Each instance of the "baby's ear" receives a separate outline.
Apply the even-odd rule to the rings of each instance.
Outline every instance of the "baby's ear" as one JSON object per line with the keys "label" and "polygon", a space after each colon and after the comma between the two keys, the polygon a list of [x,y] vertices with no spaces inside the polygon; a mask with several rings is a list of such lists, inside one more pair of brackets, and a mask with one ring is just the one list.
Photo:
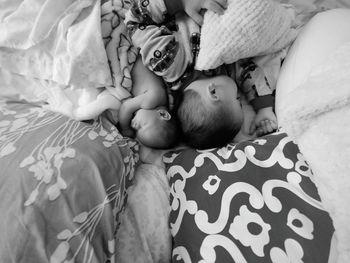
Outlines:
{"label": "baby's ear", "polygon": [[219,100],[219,98],[215,84],[211,83],[211,84],[207,86],[206,90],[207,94],[211,100],[215,100],[215,101]]}
{"label": "baby's ear", "polygon": [[163,109],[158,109],[157,111],[161,118],[162,119],[167,121],[171,119],[171,115],[167,110]]}

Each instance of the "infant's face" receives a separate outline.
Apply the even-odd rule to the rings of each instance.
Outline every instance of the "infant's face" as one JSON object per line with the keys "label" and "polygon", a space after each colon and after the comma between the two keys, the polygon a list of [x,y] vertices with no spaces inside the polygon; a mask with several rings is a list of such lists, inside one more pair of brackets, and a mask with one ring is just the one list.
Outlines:
{"label": "infant's face", "polygon": [[237,86],[233,79],[225,75],[221,75],[214,77],[206,78],[197,80],[190,84],[186,89],[193,89],[201,95],[203,103],[204,103],[210,107],[214,107],[220,103],[226,105],[230,111],[234,116],[238,123],[243,121],[243,114],[242,107],[238,93]]}
{"label": "infant's face", "polygon": [[136,137],[145,145],[151,147],[157,143],[158,135],[159,137],[159,132],[163,127],[162,123],[166,121],[170,120],[171,116],[165,107],[157,107],[159,108],[148,110],[144,109],[140,109],[136,112],[134,117],[131,122],[131,126],[136,132]]}

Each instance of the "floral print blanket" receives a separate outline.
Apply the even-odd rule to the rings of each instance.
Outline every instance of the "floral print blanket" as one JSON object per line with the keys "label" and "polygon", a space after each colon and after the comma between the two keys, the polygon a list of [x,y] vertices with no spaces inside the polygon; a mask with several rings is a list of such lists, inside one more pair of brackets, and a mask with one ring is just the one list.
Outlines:
{"label": "floral print blanket", "polygon": [[116,242],[121,213],[126,201],[126,190],[131,185],[138,160],[138,144],[121,136],[114,126],[102,117],[93,122],[87,123],[75,121],[59,114],[46,111],[37,105],[17,100],[8,100],[0,99],[0,209],[1,213],[0,226],[0,261],[4,263],[15,262],[21,263],[96,262],[116,262]]}

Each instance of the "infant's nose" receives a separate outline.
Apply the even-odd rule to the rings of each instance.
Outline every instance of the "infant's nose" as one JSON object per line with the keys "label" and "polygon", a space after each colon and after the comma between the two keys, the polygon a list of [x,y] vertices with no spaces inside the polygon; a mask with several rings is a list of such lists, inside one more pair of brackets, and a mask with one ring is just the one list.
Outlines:
{"label": "infant's nose", "polygon": [[134,119],[132,119],[131,123],[131,127],[136,130],[138,130],[139,125],[138,124],[136,120]]}

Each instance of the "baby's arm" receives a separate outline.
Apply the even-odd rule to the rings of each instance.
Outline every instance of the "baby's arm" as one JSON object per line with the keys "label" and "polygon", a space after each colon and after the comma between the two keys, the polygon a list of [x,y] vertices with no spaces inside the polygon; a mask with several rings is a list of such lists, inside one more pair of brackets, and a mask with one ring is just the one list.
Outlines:
{"label": "baby's arm", "polygon": [[113,110],[119,110],[119,109],[121,105],[120,100],[115,97],[107,90],[105,88],[96,98],[96,99],[86,104],[82,105],[73,110],[74,119],[79,120],[87,120],[96,118],[99,115],[106,110],[110,109]]}
{"label": "baby's arm", "polygon": [[124,136],[134,137],[134,130],[130,127],[131,121],[135,112],[140,109],[152,109],[161,106],[166,105],[167,101],[167,95],[165,90],[161,79],[143,65],[140,57],[138,57],[135,63],[131,75],[133,80],[133,84],[132,93],[135,96],[122,102],[122,104],[119,113],[119,124],[121,132]]}
{"label": "baby's arm", "polygon": [[120,108],[119,114],[119,118],[120,132],[125,136],[131,137],[135,137],[135,131],[131,128],[130,124],[135,112],[140,109],[151,109],[155,108],[160,105],[159,101],[160,96],[153,90],[149,90],[144,93],[135,97],[125,100],[122,104]]}
{"label": "baby's arm", "polygon": [[257,65],[254,61],[250,59],[245,59],[247,60],[242,60],[236,63],[236,75],[237,83],[242,91],[245,95],[253,107],[256,112],[256,115],[250,127],[250,134],[252,134],[256,131],[257,135],[259,136],[270,133],[277,129],[277,119],[275,113],[273,112],[274,98],[272,94],[273,88],[272,90],[271,85],[267,78],[263,69]]}
{"label": "baby's arm", "polygon": [[140,106],[141,100],[140,102],[140,97],[135,97],[124,100],[120,108],[118,117],[119,121],[120,132],[121,132],[123,136],[125,136],[133,138],[135,137],[135,133],[133,129],[131,128],[130,124],[133,117],[133,115],[139,108],[140,110]]}

